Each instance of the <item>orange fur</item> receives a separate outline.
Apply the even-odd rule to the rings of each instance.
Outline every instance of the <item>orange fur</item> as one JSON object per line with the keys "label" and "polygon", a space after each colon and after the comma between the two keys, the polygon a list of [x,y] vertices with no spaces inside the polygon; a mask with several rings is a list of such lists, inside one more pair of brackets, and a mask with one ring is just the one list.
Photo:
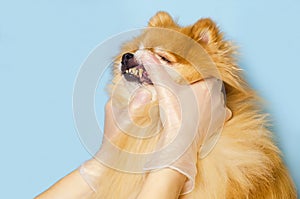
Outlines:
{"label": "orange fur", "polygon": [[[181,27],[175,23],[168,13],[158,12],[149,22],[149,27],[157,27],[170,29],[184,34],[201,44],[218,68],[225,84],[227,96],[227,105],[233,112],[233,118],[226,123],[219,141],[211,153],[205,158],[198,161],[197,165],[198,171],[194,192],[179,198],[184,199],[196,198],[211,199],[234,198],[257,199],[261,198],[268,199],[293,199],[297,197],[295,188],[287,170],[282,160],[280,151],[273,141],[272,134],[268,128],[268,115],[262,112],[259,98],[244,80],[241,71],[238,67],[234,56],[236,48],[229,42],[224,40],[223,36],[213,21],[209,19],[201,19],[191,26]],[[105,177],[105,181],[99,191],[99,198],[124,198],[128,199],[135,198],[141,188],[144,178],[143,174],[132,174],[114,170],[108,168]],[[148,152],[153,150],[160,135],[147,139],[136,139],[124,134],[115,139],[114,143],[123,149],[133,152]],[[194,70],[188,62],[181,57],[168,52],[163,52],[174,63],[174,68],[178,71],[191,83],[203,78],[198,72]],[[158,46],[161,40],[157,39],[158,35],[154,35],[150,38],[143,34],[124,45],[120,56],[124,53],[139,48],[140,43],[149,43],[153,46]],[[121,87],[111,96],[120,102],[129,97],[124,88]],[[117,66],[114,71],[113,90],[120,77],[120,72]],[[157,103],[153,103],[154,110],[153,114],[158,121]],[[142,123],[149,122],[149,118],[145,116],[136,119]],[[126,157],[118,161],[126,163]],[[117,57],[117,64],[121,57]],[[169,45],[178,45],[172,43]],[[149,50],[155,53],[153,49]],[[168,41],[167,37],[163,38]]]}

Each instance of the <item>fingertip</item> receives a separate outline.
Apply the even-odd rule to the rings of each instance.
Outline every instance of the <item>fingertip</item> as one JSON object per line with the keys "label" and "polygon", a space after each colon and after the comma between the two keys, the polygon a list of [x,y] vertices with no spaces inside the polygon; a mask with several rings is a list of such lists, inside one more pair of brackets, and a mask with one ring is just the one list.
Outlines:
{"label": "fingertip", "polygon": [[142,107],[150,102],[151,102],[152,96],[152,94],[147,90],[143,88],[140,88],[134,95],[132,98],[132,99],[129,106],[131,111],[133,111]]}
{"label": "fingertip", "polygon": [[159,61],[158,58],[151,54],[148,54],[146,53],[143,58],[143,64],[149,76],[153,83],[161,83],[161,81],[165,81],[163,80],[169,81],[171,78],[168,72],[167,71],[168,68]]}
{"label": "fingertip", "polygon": [[232,113],[231,108],[230,110],[227,106],[226,108],[226,121],[230,120],[232,117]]}

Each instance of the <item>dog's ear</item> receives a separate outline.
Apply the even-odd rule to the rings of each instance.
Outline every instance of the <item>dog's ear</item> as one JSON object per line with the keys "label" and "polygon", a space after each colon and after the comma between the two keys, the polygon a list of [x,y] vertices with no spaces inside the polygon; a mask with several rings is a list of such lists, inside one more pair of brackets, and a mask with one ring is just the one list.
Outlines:
{"label": "dog's ear", "polygon": [[193,39],[203,44],[210,44],[222,40],[222,35],[219,31],[218,27],[217,26],[212,20],[208,18],[204,18],[197,21],[192,27],[191,32]]}
{"label": "dog's ear", "polygon": [[151,27],[166,27],[164,28],[175,26],[176,24],[173,20],[171,16],[166,12],[162,11],[158,12],[157,11],[156,15],[153,16],[149,21],[148,26]]}

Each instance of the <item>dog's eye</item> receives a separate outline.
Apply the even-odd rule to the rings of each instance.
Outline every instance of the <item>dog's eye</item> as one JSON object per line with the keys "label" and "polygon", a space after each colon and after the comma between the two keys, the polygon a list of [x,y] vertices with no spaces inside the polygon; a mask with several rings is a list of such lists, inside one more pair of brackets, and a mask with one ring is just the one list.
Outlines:
{"label": "dog's eye", "polygon": [[171,61],[164,56],[160,55],[158,55],[162,61],[164,61],[168,63],[171,63]]}

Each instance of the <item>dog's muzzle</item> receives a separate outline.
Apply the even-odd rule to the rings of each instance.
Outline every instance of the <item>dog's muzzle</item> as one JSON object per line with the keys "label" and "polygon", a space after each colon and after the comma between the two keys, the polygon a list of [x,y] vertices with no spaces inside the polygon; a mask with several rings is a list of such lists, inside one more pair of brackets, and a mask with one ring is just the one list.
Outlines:
{"label": "dog's muzzle", "polygon": [[123,53],[121,64],[121,72],[124,76],[127,81],[142,83],[144,83],[153,84],[148,76],[147,72],[142,64],[138,63],[136,59],[134,58],[134,54],[130,53],[125,53],[124,55]]}

